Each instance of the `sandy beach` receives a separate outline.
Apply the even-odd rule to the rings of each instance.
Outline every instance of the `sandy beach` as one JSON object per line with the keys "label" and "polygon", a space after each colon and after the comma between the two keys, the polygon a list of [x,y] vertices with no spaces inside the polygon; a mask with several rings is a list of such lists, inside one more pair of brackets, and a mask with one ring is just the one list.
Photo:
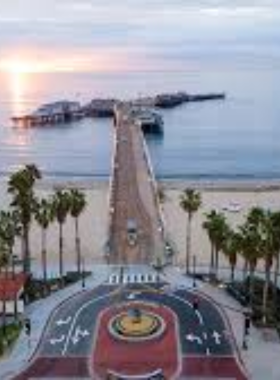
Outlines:
{"label": "sandy beach", "polygon": [[[104,259],[104,246],[106,242],[108,217],[107,213],[108,195],[108,182],[104,181],[70,182],[72,181],[58,183],[44,180],[36,188],[36,196],[47,198],[58,188],[65,188],[76,187],[84,191],[87,201],[87,206],[80,219],[80,225],[81,245],[86,267],[90,269],[96,263],[102,263]],[[75,246],[74,223],[72,218],[68,216],[64,229],[65,259],[65,271],[75,269]],[[48,247],[48,259],[49,275],[54,276],[58,270],[58,225],[55,221],[48,230],[48,236],[47,241]],[[40,276],[41,272],[41,230],[35,222],[32,225],[30,236],[31,245],[32,267]],[[7,188],[6,182],[2,181],[0,184],[0,209],[7,209],[9,202],[9,197],[6,190]],[[19,241],[15,247],[15,253],[20,257],[21,248]]]}
{"label": "sandy beach", "polygon": [[[163,207],[167,226],[170,236],[178,251],[178,255],[176,259],[177,264],[184,267],[185,259],[186,225],[186,215],[179,206],[179,199],[182,192],[186,187],[193,187],[201,192],[202,200],[202,206],[198,212],[194,215],[192,227],[192,242],[191,247],[192,253],[196,255],[198,264],[206,267],[209,265],[210,251],[210,245],[206,231],[202,228],[202,224],[205,219],[205,214],[209,212],[213,209],[223,212],[226,216],[229,223],[232,227],[236,227],[242,223],[249,209],[254,206],[258,206],[273,210],[280,210],[280,189],[279,182],[273,182],[255,181],[249,182],[228,183],[224,182],[208,183],[180,182],[163,182],[161,185],[164,190],[166,197]],[[228,264],[227,260],[221,255],[221,266]],[[239,260],[237,267],[242,268],[242,260]],[[262,270],[262,263],[259,263],[259,269]]]}
{"label": "sandy beach", "polygon": [[[168,235],[177,250],[177,254],[175,258],[175,263],[183,267],[185,262],[185,247],[186,215],[179,206],[179,198],[184,188],[194,186],[201,192],[203,205],[193,219],[192,248],[192,253],[196,254],[198,264],[207,267],[209,263],[210,247],[207,235],[202,226],[206,213],[213,209],[219,210],[224,212],[232,226],[237,226],[242,222],[248,210],[253,206],[260,206],[274,210],[280,209],[280,186],[278,182],[268,184],[264,182],[246,183],[193,183],[180,181],[176,182],[159,182],[164,191],[166,196],[163,208]],[[88,204],[80,219],[81,241],[83,255],[85,259],[86,267],[90,269],[94,265],[98,263],[104,263],[104,247],[106,243],[108,226],[108,198],[109,182],[105,181],[91,180],[84,182],[56,182],[44,180],[37,185],[36,190],[37,197],[49,197],[56,188],[63,188],[76,187],[81,189],[85,192]],[[73,220],[69,217],[64,227],[65,255],[65,270],[75,269],[75,258],[74,225]],[[54,277],[58,267],[58,225],[54,222],[48,230],[48,262],[50,275]],[[33,222],[31,232],[31,249],[33,270],[40,275],[41,271],[41,236],[39,227]],[[5,181],[0,181],[0,209],[7,209],[9,202],[9,196],[7,192],[7,186]],[[15,247],[15,253],[20,256],[21,249],[19,241]],[[221,256],[221,265],[227,265],[227,261]],[[240,269],[243,263],[239,261]]]}

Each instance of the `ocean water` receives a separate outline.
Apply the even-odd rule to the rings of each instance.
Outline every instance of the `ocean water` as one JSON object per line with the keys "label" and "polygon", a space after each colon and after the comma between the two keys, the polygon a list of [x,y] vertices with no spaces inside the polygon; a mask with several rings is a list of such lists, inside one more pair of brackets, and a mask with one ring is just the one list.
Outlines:
{"label": "ocean water", "polygon": [[192,93],[224,91],[227,95],[226,100],[186,104],[175,109],[163,111],[164,123],[164,133],[162,137],[148,137],[147,140],[156,176],[168,178],[215,179],[239,179],[280,178],[280,69],[271,65],[256,65],[252,62],[241,63],[237,62],[209,64],[201,62],[194,67],[177,70],[142,71],[110,73],[17,74],[11,78],[0,73],[0,175],[5,176],[24,163],[36,163],[47,176],[59,178],[79,178],[106,177],[110,174],[113,134],[112,124],[110,120],[87,119],[70,124],[37,128],[15,128],[11,125],[10,116],[32,111],[43,103],[63,99],[70,99],[85,102],[97,96],[116,96],[124,98],[141,95],[148,95],[166,91],[186,91]]}

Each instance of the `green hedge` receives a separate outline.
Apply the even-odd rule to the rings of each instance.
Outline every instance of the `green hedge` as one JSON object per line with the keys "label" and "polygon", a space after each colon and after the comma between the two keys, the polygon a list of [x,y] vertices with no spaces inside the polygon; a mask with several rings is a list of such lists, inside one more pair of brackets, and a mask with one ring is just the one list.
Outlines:
{"label": "green hedge", "polygon": [[7,325],[5,329],[4,330],[4,326],[0,327],[0,356],[2,356],[14,343],[18,338],[20,334],[22,327],[23,326],[19,323],[14,323]]}

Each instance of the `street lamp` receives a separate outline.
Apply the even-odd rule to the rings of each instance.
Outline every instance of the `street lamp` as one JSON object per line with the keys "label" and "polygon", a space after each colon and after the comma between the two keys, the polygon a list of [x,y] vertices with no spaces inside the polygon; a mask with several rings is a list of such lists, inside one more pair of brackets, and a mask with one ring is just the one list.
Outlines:
{"label": "street lamp", "polygon": [[194,254],[193,259],[193,286],[195,289],[196,285],[196,257]]}
{"label": "street lamp", "polygon": [[85,262],[84,257],[81,258],[82,262],[82,288],[85,289]]}
{"label": "street lamp", "polygon": [[245,350],[249,349],[248,348],[248,344],[247,340],[249,336],[250,332],[251,320],[251,315],[249,311],[247,310],[246,309],[243,313],[244,317],[244,322],[243,337],[242,348]]}
{"label": "street lamp", "polygon": [[12,278],[15,279],[15,265],[16,261],[18,258],[19,257],[15,254],[13,254],[12,257]]}
{"label": "street lamp", "polygon": [[156,262],[152,265],[154,269],[157,273],[157,284],[158,290],[159,292],[160,280],[160,274],[163,270],[165,266],[161,261],[162,260],[158,257],[157,256]]}

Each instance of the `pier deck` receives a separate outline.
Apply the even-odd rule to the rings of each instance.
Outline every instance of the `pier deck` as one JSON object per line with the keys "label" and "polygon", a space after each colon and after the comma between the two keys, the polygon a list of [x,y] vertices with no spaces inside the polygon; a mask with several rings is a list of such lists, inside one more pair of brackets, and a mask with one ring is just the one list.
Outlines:
{"label": "pier deck", "polygon": [[[160,215],[157,199],[157,192],[154,183],[153,173],[151,169],[142,131],[135,121],[131,108],[128,104],[121,104],[116,107],[115,112],[115,146],[114,165],[112,177],[111,196],[111,216],[109,232],[109,262],[115,264],[150,263],[155,260],[155,257],[162,257],[165,248],[163,224]],[[129,243],[127,227],[128,220],[134,220],[137,226],[137,235],[136,244]]]}

